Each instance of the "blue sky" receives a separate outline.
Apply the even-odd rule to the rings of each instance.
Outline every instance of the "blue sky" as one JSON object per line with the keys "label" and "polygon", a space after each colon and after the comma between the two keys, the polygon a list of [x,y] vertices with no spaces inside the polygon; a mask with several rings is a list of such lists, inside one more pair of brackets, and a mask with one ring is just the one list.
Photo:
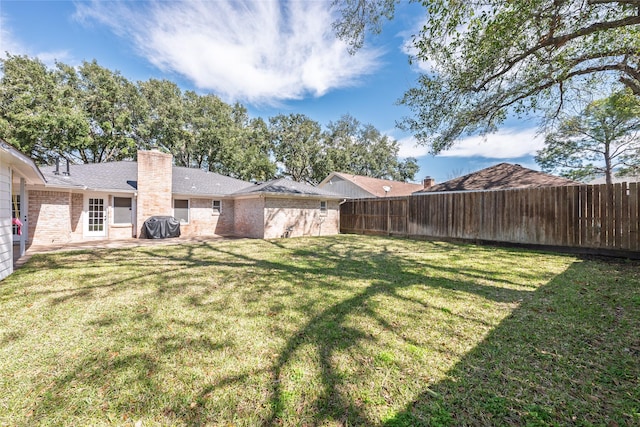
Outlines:
{"label": "blue sky", "polygon": [[424,9],[414,4],[401,4],[393,21],[386,23],[382,35],[368,36],[364,47],[355,55],[348,55],[345,44],[335,38],[331,29],[333,18],[329,0],[284,2],[239,0],[141,1],[50,1],[0,0],[0,51],[37,57],[51,66],[55,60],[72,65],[95,59],[101,66],[118,71],[132,81],[164,78],[174,81],[184,90],[215,94],[228,102],[238,101],[245,105],[253,117],[269,118],[278,114],[302,113],[324,125],[348,113],[364,123],[369,123],[400,142],[402,156],[417,156],[420,168],[416,181],[430,175],[439,182],[501,162],[506,161],[537,169],[532,156],[542,145],[542,138],[536,135],[535,120],[511,120],[495,136],[464,138],[449,150],[437,156],[430,155],[425,147],[417,147],[411,135],[402,132],[394,126],[409,111],[396,104],[404,91],[413,85],[420,72],[420,65],[409,65],[407,44],[425,17]]}

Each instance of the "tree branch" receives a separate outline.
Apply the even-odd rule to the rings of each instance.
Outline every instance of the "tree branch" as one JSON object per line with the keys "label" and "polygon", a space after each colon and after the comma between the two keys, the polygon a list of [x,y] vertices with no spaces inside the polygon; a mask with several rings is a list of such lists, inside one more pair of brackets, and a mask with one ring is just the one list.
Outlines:
{"label": "tree branch", "polygon": [[529,56],[544,48],[552,47],[558,48],[570,41],[577,38],[582,37],[600,31],[640,24],[640,16],[632,16],[615,21],[595,23],[587,27],[582,28],[572,33],[560,36],[544,38],[540,40],[538,44],[507,61],[504,67],[499,71],[488,77],[478,85],[472,88],[473,91],[478,92],[485,89],[487,84],[493,80],[507,73],[517,64]]}
{"label": "tree branch", "polygon": [[[511,106],[517,102],[527,98],[546,89],[548,89],[559,83],[558,78],[533,87],[523,94],[517,96],[512,99],[501,104],[496,105],[495,109],[502,109]],[[606,71],[615,71],[619,70],[619,64],[609,64],[596,67],[591,67],[569,73],[566,74],[562,80],[568,80],[574,77]]]}
{"label": "tree branch", "polygon": [[587,3],[591,5],[598,4],[610,4],[612,3],[619,4],[640,5],[640,0],[588,0]]}

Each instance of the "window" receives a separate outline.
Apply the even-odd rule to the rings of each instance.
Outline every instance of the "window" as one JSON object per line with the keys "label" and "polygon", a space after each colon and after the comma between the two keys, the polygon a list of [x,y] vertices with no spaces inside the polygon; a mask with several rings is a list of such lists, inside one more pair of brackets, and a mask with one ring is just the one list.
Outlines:
{"label": "window", "polygon": [[182,223],[189,223],[189,200],[185,200],[176,199],[174,202],[174,217]]}
{"label": "window", "polygon": [[113,220],[114,224],[131,224],[132,220],[132,216],[131,212],[132,208],[132,198],[114,197],[113,202]]}
{"label": "window", "polygon": [[222,204],[221,200],[214,200],[212,201],[212,205],[213,215],[218,214],[218,215],[222,213]]}
{"label": "window", "polygon": [[325,201],[320,201],[320,215],[322,216],[326,216],[327,214],[327,202]]}
{"label": "window", "polygon": [[105,204],[103,198],[89,198],[88,209],[88,233],[100,233],[104,232],[105,218],[105,214],[104,210]]}

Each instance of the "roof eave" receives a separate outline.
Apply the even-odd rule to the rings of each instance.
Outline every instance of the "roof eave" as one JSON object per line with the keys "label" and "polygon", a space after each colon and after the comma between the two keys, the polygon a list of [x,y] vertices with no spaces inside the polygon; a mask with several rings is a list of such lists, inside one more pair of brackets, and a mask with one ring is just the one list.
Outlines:
{"label": "roof eave", "polygon": [[335,195],[324,195],[314,194],[294,193],[290,193],[262,192],[257,192],[253,193],[249,193],[232,195],[234,199],[244,199],[262,197],[279,198],[283,199],[298,198],[312,199],[323,200],[343,200],[345,196]]}
{"label": "roof eave", "polygon": [[192,198],[215,199],[228,199],[233,198],[233,195],[226,194],[224,195],[212,193],[188,193],[172,192],[172,196],[175,198],[177,197]]}
{"label": "roof eave", "polygon": [[45,177],[32,159],[9,144],[2,140],[0,140],[0,148],[12,157],[16,162],[9,162],[14,166],[15,166],[20,174],[25,176],[27,183],[34,184],[39,181],[41,183],[46,183]]}

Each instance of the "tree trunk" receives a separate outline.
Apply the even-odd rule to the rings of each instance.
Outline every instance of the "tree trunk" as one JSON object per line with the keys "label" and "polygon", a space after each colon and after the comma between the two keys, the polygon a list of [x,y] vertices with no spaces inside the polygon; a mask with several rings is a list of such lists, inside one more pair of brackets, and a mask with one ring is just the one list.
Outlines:
{"label": "tree trunk", "polygon": [[612,185],[612,175],[613,173],[611,165],[610,144],[610,142],[606,140],[605,145],[605,181],[608,186]]}

